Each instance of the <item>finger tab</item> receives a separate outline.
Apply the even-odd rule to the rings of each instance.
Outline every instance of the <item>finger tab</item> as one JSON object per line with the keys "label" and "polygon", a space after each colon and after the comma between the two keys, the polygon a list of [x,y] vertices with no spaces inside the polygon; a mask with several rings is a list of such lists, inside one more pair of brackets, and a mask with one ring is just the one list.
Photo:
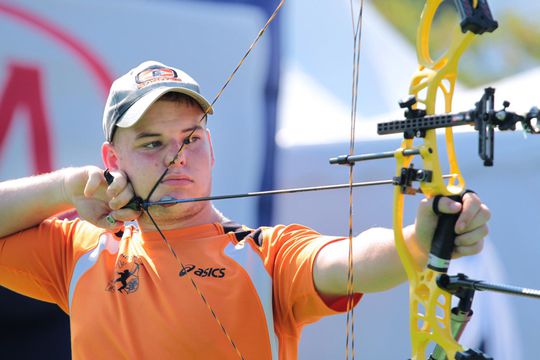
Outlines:
{"label": "finger tab", "polygon": [[442,214],[439,210],[439,205],[440,199],[443,197],[440,195],[438,195],[434,197],[432,204],[432,209],[434,213],[438,216],[442,215]]}
{"label": "finger tab", "polygon": [[106,181],[108,185],[111,185],[114,179],[114,178],[110,172],[109,169],[106,169],[103,174]]}

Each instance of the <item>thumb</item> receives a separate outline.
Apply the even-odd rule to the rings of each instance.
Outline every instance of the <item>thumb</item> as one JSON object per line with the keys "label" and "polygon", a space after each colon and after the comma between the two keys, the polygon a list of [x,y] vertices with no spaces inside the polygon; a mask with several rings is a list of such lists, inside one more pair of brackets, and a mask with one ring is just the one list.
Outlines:
{"label": "thumb", "polygon": [[427,205],[430,207],[433,214],[438,215],[442,213],[445,214],[456,214],[460,212],[462,208],[461,202],[452,199],[448,197],[442,196],[437,196],[430,199],[429,200]]}
{"label": "thumb", "polygon": [[103,172],[100,170],[96,171],[92,169],[93,170],[89,170],[87,176],[88,176],[87,181],[84,188],[84,196],[87,197],[92,197],[105,182],[105,180],[103,176]]}

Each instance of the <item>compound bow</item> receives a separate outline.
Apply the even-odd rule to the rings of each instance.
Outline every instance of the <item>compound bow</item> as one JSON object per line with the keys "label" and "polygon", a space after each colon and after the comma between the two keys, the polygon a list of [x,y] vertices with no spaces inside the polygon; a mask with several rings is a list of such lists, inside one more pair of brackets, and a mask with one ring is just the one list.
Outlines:
{"label": "compound bow", "polygon": [[[479,132],[479,153],[486,166],[493,166],[494,129],[514,131],[516,123],[520,122],[527,133],[539,133],[535,123],[538,119],[539,112],[536,107],[524,116],[505,111],[509,104],[505,102],[503,110],[494,111],[494,89],[488,88],[473,110],[450,115],[457,74],[458,61],[475,36],[495,30],[499,24],[493,19],[486,0],[454,0],[461,16],[461,32],[455,35],[447,51],[435,61],[430,57],[429,36],[435,14],[443,0],[427,0],[422,14],[417,36],[417,52],[419,68],[412,78],[409,90],[410,98],[400,104],[405,110],[406,119],[378,124],[378,134],[402,133],[404,137],[400,148],[392,153],[386,153],[351,156],[345,155],[330,159],[331,164],[353,164],[358,161],[392,157],[396,158],[393,225],[397,250],[407,274],[410,286],[410,329],[413,360],[425,359],[429,344],[436,345],[429,359],[492,359],[483,353],[470,349],[466,351],[457,341],[472,313],[471,309],[474,290],[486,289],[527,296],[538,297],[539,291],[507,286],[486,284],[482,282],[468,279],[465,275],[451,276],[446,275],[454,247],[455,227],[458,215],[439,214],[439,220],[432,242],[427,267],[421,268],[414,259],[406,245],[402,229],[403,221],[404,195],[421,192],[437,204],[439,196],[447,196],[458,202],[466,191],[465,182],[457,163],[452,127],[463,125],[474,125]],[[446,148],[451,176],[446,183],[443,177],[437,142],[436,129],[445,127]],[[439,91],[443,94],[446,115],[434,115],[437,96]],[[423,159],[423,169],[415,169],[412,163],[413,157],[418,155]],[[451,295],[456,295],[460,300],[457,308],[451,309]],[[413,188],[414,180],[420,183],[420,189]],[[413,144],[416,137],[423,141],[420,145]]]}

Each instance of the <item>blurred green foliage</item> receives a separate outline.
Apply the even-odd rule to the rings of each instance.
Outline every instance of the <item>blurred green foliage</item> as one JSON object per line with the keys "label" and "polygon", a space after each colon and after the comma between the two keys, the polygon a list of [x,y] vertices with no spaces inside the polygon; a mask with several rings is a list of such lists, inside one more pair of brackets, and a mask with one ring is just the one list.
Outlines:
{"label": "blurred green foliage", "polygon": [[[494,18],[499,22],[499,28],[493,33],[487,33],[474,40],[472,45],[464,54],[460,62],[459,75],[459,80],[462,85],[473,87],[480,86],[539,65],[540,61],[540,29],[532,20],[527,20],[515,11],[506,11],[502,13],[493,13]],[[380,13],[414,46],[416,42],[416,32],[420,16],[425,0],[371,0]],[[445,50],[460,20],[453,1],[444,0],[438,10],[431,29],[430,42],[432,53],[434,59]]]}

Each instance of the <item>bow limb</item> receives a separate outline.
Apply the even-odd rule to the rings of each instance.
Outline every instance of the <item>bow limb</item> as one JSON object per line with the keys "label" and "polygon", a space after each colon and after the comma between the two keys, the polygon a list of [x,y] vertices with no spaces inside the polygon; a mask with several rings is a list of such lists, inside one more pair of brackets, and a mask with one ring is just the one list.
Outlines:
{"label": "bow limb", "polygon": [[[446,225],[449,231],[440,231],[443,235],[434,237],[428,266],[424,270],[416,263],[405,242],[403,232],[403,218],[404,194],[416,192],[411,188],[396,186],[394,192],[394,227],[396,247],[408,277],[410,285],[410,327],[412,347],[412,360],[426,359],[426,349],[430,343],[438,345],[445,352],[447,359],[454,359],[457,353],[463,351],[463,347],[454,339],[450,323],[451,311],[451,294],[439,288],[436,283],[437,276],[446,272],[451,255],[455,236],[453,230],[457,216],[453,216]],[[457,31],[451,44],[443,55],[434,61],[431,57],[429,46],[429,36],[434,16],[442,0],[427,0],[425,5],[417,35],[417,52],[419,67],[412,79],[409,91],[416,98],[417,104],[410,111],[418,110],[417,106],[421,104],[421,109],[428,115],[434,114],[437,96],[439,91],[443,94],[445,111],[450,112],[457,74],[458,60],[476,35],[470,32],[463,34]],[[429,174],[429,179],[420,179],[420,189],[427,197],[442,196],[453,196],[457,201],[466,186],[456,160],[452,128],[446,128],[446,149],[452,177],[447,183],[443,180],[435,130],[427,130],[421,134],[409,134],[403,141],[400,148],[395,152],[396,164],[396,173],[399,178],[404,169],[412,168],[412,157],[403,155],[404,150],[418,149],[423,161],[423,171]],[[444,254],[434,253],[435,243],[447,248]],[[423,137],[423,144],[414,146],[414,136]],[[478,6],[477,0],[473,6]]]}

